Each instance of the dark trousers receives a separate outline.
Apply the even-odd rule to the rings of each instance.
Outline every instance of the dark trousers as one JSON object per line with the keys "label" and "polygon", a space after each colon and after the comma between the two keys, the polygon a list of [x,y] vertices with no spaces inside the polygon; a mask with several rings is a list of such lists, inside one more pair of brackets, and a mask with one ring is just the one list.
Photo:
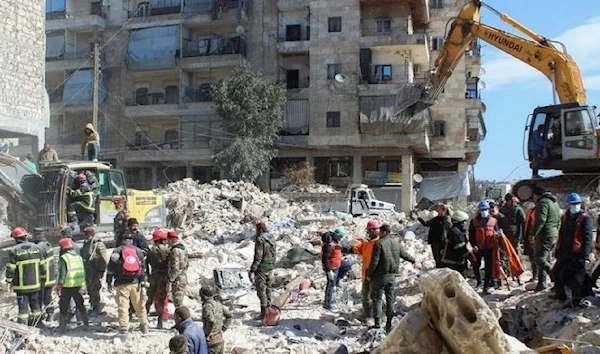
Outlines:
{"label": "dark trousers", "polygon": [[474,267],[474,274],[478,284],[481,284],[481,279],[480,270],[482,259],[485,264],[483,288],[486,289],[492,286],[492,258],[493,254],[492,249],[481,249],[477,251],[477,261]]}
{"label": "dark trousers", "polygon": [[52,293],[53,287],[43,287],[40,289],[39,298],[41,303],[41,308],[44,309],[45,307],[45,313],[49,315],[50,317],[54,312],[54,308],[52,305]]}
{"label": "dark trousers", "polygon": [[431,243],[433,244],[430,244],[431,249],[434,259],[436,268],[441,268],[442,266],[440,260],[441,262],[441,247],[440,245],[436,243]]}
{"label": "dark trousers", "polygon": [[271,272],[266,272],[258,270],[255,273],[255,285],[258,298],[259,296],[260,304],[261,308],[265,308],[269,306],[271,301],[271,280],[270,276]]}
{"label": "dark trousers", "polygon": [[571,290],[573,300],[579,300],[582,296],[582,289],[586,275],[585,264],[576,260],[559,260],[558,259],[552,270],[554,280],[555,294],[562,299],[567,299],[565,287],[567,287]]}
{"label": "dark trousers", "polygon": [[149,280],[150,286],[147,293],[147,300],[145,305],[148,313],[153,301],[154,301],[157,296],[156,309],[159,317],[163,315],[165,299],[166,299],[167,295],[168,276],[165,274],[154,274],[149,276]]}
{"label": "dark trousers", "polygon": [[85,309],[83,296],[79,292],[80,288],[63,288],[62,291],[59,302],[60,314],[62,319],[70,318],[70,304],[72,298],[75,303],[77,311],[81,314],[82,318],[87,318],[87,314]]}
{"label": "dark trousers", "polygon": [[98,144],[88,144],[87,148],[88,158],[89,161],[93,161],[94,159],[98,159],[98,158],[100,151],[100,145]]}
{"label": "dark trousers", "polygon": [[87,209],[85,204],[81,200],[76,202],[68,203],[67,208],[68,222],[72,223],[76,222],[82,225],[93,225],[95,221],[95,211],[91,211]]}
{"label": "dark trousers", "polygon": [[17,320],[18,323],[27,325],[31,316],[32,321],[35,321],[39,319],[41,315],[40,304],[40,300],[39,298],[40,294],[39,290],[34,292],[26,293],[16,292],[17,298],[18,311]]}
{"label": "dark trousers", "polygon": [[373,280],[371,291],[371,298],[373,302],[373,308],[375,324],[376,326],[380,326],[382,314],[382,298],[385,293],[386,309],[386,327],[391,327],[391,322],[395,314],[395,286],[396,280],[394,275],[387,275]]}
{"label": "dark trousers", "polygon": [[335,287],[337,287],[341,279],[343,279],[351,268],[351,264],[347,261],[343,260],[339,268],[334,270],[333,271],[335,275],[335,279],[332,281],[327,278],[327,271],[325,274],[327,279],[327,283],[325,291],[325,302],[324,307],[330,310],[335,290]]}
{"label": "dark trousers", "polygon": [[93,310],[99,310],[99,306],[101,301],[100,291],[102,286],[101,283],[101,279],[104,275],[94,271],[90,270],[86,270],[86,288],[89,298],[90,305]]}

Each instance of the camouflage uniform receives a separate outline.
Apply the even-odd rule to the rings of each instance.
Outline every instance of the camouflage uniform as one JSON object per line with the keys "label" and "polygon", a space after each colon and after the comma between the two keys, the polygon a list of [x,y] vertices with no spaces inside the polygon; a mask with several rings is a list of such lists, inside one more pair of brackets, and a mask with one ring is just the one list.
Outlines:
{"label": "camouflage uniform", "polygon": [[183,244],[178,243],[172,247],[169,254],[168,263],[168,275],[169,281],[172,285],[172,292],[173,302],[176,308],[182,305],[188,280],[187,279],[188,259],[188,255]]}
{"label": "camouflage uniform", "polygon": [[83,259],[86,276],[86,284],[87,292],[89,295],[89,301],[91,306],[92,312],[98,313],[101,309],[99,308],[101,301],[100,291],[102,287],[101,280],[104,277],[107,265],[106,251],[106,245],[99,239],[93,236],[93,238],[85,240],[80,252]]}
{"label": "camouflage uniform", "polygon": [[162,316],[164,308],[164,302],[167,296],[167,288],[169,281],[168,273],[169,259],[169,255],[170,251],[169,246],[164,243],[158,243],[149,249],[146,261],[150,269],[148,272],[150,285],[148,292],[148,298],[146,304],[146,309],[149,314],[150,308],[155,296],[157,296],[157,301],[156,306],[159,318],[160,325],[162,325]]}
{"label": "camouflage uniform", "polygon": [[208,345],[208,354],[223,354],[225,341],[223,337],[223,331],[226,331],[230,324],[231,320],[231,314],[223,305],[213,298],[209,298],[203,303],[202,310],[202,314],[203,328],[205,332]]}
{"label": "camouflage uniform", "polygon": [[260,298],[261,313],[270,305],[271,299],[271,295],[270,282],[271,284],[270,274],[274,267],[276,255],[276,249],[275,242],[271,234],[267,233],[263,233],[256,238],[254,260],[251,266],[250,270],[255,276],[255,285],[258,297]]}
{"label": "camouflage uniform", "polygon": [[127,232],[127,221],[125,217],[129,212],[125,209],[121,209],[117,214],[114,219],[113,226],[113,232],[115,244],[115,248],[122,244],[122,237],[126,230]]}

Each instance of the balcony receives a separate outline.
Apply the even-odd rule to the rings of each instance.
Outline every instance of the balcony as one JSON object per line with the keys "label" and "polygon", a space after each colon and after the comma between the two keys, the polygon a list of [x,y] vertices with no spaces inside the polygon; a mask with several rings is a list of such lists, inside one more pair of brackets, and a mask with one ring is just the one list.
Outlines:
{"label": "balcony", "polygon": [[292,34],[290,33],[286,33],[279,36],[278,50],[280,54],[308,54],[310,47],[310,33],[307,27],[305,32],[301,34],[299,33]]}
{"label": "balcony", "polygon": [[93,67],[93,63],[91,59],[92,55],[91,51],[88,49],[81,51],[64,51],[57,56],[50,57],[46,57],[46,72],[60,71],[67,70],[75,70],[89,68]]}
{"label": "balcony", "polygon": [[309,7],[310,5],[310,0],[278,0],[277,3],[278,10],[282,12],[302,10]]}
{"label": "balcony", "polygon": [[470,73],[471,77],[477,77],[481,76],[481,45],[477,45],[465,52],[465,58],[466,70]]}
{"label": "balcony", "polygon": [[138,95],[133,99],[126,101],[125,114],[130,117],[150,117],[173,116],[196,114],[210,114],[215,112],[214,106],[211,101],[206,99],[206,97],[197,94],[197,89],[186,89],[186,94],[180,99],[178,95],[174,96],[170,95],[166,98],[163,92],[157,92],[144,95]]}
{"label": "balcony", "polygon": [[184,93],[183,102],[212,102],[212,84],[203,84],[196,87],[185,87]]}
{"label": "balcony", "polygon": [[283,80],[279,80],[278,83],[284,84],[287,90],[286,94],[287,94],[288,98],[301,99],[309,99],[309,90],[310,82],[309,78],[302,78],[304,79],[291,80],[293,79]]}
{"label": "balcony", "polygon": [[92,32],[95,25],[102,31],[106,26],[105,14],[100,9],[94,8],[88,11],[68,12],[63,11],[46,13],[45,31],[65,30],[66,29],[79,32]]}
{"label": "balcony", "polygon": [[428,67],[430,59],[429,46],[427,36],[423,33],[417,33],[409,34],[406,27],[387,27],[375,26],[367,27],[363,26],[362,31],[362,35],[360,41],[361,48],[366,48],[388,50],[394,53],[398,52],[406,54],[412,59],[413,63]]}
{"label": "balcony", "polygon": [[196,40],[191,41],[186,39],[183,43],[183,58],[178,59],[179,67],[185,70],[196,70],[232,67],[238,66],[242,60],[246,55],[246,42],[245,37],[241,36],[227,38],[216,38]]}
{"label": "balcony", "polygon": [[[212,152],[209,147],[203,148],[187,148],[183,144],[181,149],[177,147],[179,143],[173,143],[165,142],[154,145],[156,146],[151,149],[140,149],[130,146],[130,150],[123,154],[123,162],[135,164],[141,162],[173,161],[182,162],[189,162],[197,164],[211,164]],[[172,144],[173,149],[170,148]]]}

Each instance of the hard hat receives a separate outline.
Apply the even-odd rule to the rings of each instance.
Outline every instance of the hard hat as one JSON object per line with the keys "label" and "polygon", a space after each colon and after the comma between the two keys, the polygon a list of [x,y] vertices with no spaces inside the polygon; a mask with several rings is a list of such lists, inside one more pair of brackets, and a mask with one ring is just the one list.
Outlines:
{"label": "hard hat", "polygon": [[87,175],[86,177],[85,173],[80,173],[76,176],[75,180],[76,182],[81,183],[85,182],[87,179]]}
{"label": "hard hat", "polygon": [[94,231],[95,231],[93,226],[86,226],[83,230],[84,233],[94,233]]}
{"label": "hard hat", "polygon": [[114,200],[114,204],[117,205],[123,205],[125,203],[125,199],[123,198],[117,198]]}
{"label": "hard hat", "polygon": [[463,222],[468,220],[469,218],[468,214],[466,212],[459,210],[454,212],[451,218],[454,222]]}
{"label": "hard hat", "polygon": [[169,230],[167,233],[167,238],[177,238],[178,240],[179,236],[177,232],[173,230]]}
{"label": "hard hat", "polygon": [[482,200],[478,205],[478,209],[481,210],[488,210],[490,209],[490,205],[487,200]]}
{"label": "hard hat", "polygon": [[70,238],[64,238],[59,240],[58,244],[61,250],[73,248],[72,242]]}
{"label": "hard hat", "polygon": [[581,203],[581,197],[576,193],[571,193],[567,195],[566,199],[566,203],[571,204],[576,204]]}
{"label": "hard hat", "polygon": [[27,236],[28,233],[27,233],[26,229],[25,229],[21,227],[17,227],[12,231],[11,236],[14,238],[19,238]]}
{"label": "hard hat", "polygon": [[367,224],[366,229],[370,230],[371,229],[379,229],[380,227],[380,225],[378,221],[374,220],[369,220]]}
{"label": "hard hat", "polygon": [[152,233],[152,239],[155,243],[157,241],[166,239],[166,234],[163,230],[159,229],[155,229]]}
{"label": "hard hat", "polygon": [[344,228],[340,227],[338,228],[337,228],[332,232],[336,235],[340,237],[342,237],[346,235],[346,230]]}

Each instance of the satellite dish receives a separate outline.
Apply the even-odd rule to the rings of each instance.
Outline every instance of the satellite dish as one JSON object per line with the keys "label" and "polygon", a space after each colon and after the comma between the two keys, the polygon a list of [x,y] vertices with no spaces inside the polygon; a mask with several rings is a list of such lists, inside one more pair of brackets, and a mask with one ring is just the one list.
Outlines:
{"label": "satellite dish", "polygon": [[346,76],[342,74],[336,74],[334,78],[336,82],[340,83],[344,83],[348,80],[347,76]]}
{"label": "satellite dish", "polygon": [[414,174],[413,177],[413,181],[416,183],[420,183],[424,180],[423,179],[422,175],[418,174]]}
{"label": "satellite dish", "polygon": [[245,33],[245,28],[243,26],[239,25],[238,25],[235,30],[238,35],[241,35]]}

